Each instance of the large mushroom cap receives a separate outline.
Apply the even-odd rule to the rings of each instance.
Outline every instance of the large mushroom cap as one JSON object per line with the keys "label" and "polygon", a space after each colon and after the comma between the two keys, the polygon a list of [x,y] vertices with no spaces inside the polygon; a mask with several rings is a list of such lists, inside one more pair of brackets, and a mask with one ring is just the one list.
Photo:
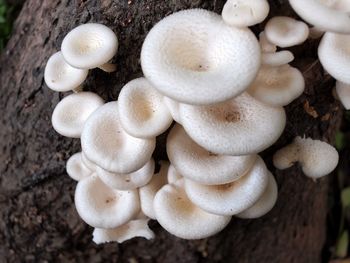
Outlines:
{"label": "large mushroom cap", "polygon": [[157,220],[162,227],[175,236],[186,239],[202,239],[213,235],[219,232],[230,222],[231,216],[223,216],[211,214],[194,205],[188,198],[183,188],[183,178],[174,184],[169,184],[162,187],[155,196],[154,203],[154,209]]}
{"label": "large mushroom cap", "polygon": [[105,25],[93,23],[88,23],[79,26],[70,31],[63,40],[61,48],[64,59],[71,65],[76,68],[89,69],[97,67],[106,63],[116,54],[118,47],[118,41],[117,37],[113,31]]}
{"label": "large mushroom cap", "polygon": [[111,172],[118,173],[130,173],[139,169],[149,161],[155,147],[155,139],[142,139],[133,137],[126,133],[120,124],[118,110],[118,102],[109,102],[102,106],[93,113],[86,122],[81,137],[82,150],[88,159],[104,169]]}
{"label": "large mushroom cap", "polygon": [[61,52],[57,52],[50,57],[46,65],[44,73],[44,78],[45,82],[49,88],[55,91],[62,92],[72,90],[78,87],[83,83],[86,78],[88,74],[88,70],[81,69],[75,68],[68,64],[64,59]]}
{"label": "large mushroom cap", "polygon": [[[328,31],[349,34],[350,32],[350,16],[349,18],[350,5],[344,3],[349,1],[341,1],[337,0],[333,1],[321,0],[289,0],[290,4],[297,14],[309,23],[323,30]],[[342,4],[338,4],[342,2]]]}
{"label": "large mushroom cap", "polygon": [[52,117],[52,124],[54,129],[60,134],[64,136],[75,138],[80,138],[84,125],[86,121],[93,112],[98,108],[104,104],[103,99],[96,94],[91,92],[80,92],[71,94],[60,101],[56,106],[53,112]]}
{"label": "large mushroom cap", "polygon": [[318,54],[320,61],[322,65],[328,72],[333,77],[338,80],[345,83],[350,84],[350,34],[348,35],[326,32],[321,41],[318,50]]}
{"label": "large mushroom cap", "polygon": [[228,183],[238,179],[252,167],[256,159],[256,155],[235,156],[221,155],[213,154],[197,144],[187,135],[185,131],[180,125],[176,125],[172,130],[168,136],[167,143],[167,153],[170,161],[181,175],[187,178],[203,184],[211,185],[215,185]]}
{"label": "large mushroom cap", "polygon": [[284,129],[286,121],[286,116],[283,107],[272,107],[264,104],[258,101],[245,92],[243,94],[224,103],[208,106],[195,106],[182,104],[180,108],[181,120],[184,128],[188,135],[198,144],[213,153],[227,155],[244,155],[258,153],[270,146],[277,140],[282,133]]}
{"label": "large mushroom cap", "polygon": [[234,215],[245,210],[254,204],[263,194],[268,184],[268,171],[263,160],[259,157],[251,170],[238,180],[224,185],[203,185],[187,179],[185,179],[185,188],[189,199],[205,211],[219,215]]}
{"label": "large mushroom cap", "polygon": [[138,213],[140,209],[139,196],[137,190],[127,191],[122,191],[114,190],[105,185],[95,174],[78,182],[75,193],[75,203],[77,211],[81,218],[88,224],[94,227],[103,228],[115,228],[126,223],[134,217]]}
{"label": "large mushroom cap", "polygon": [[118,98],[118,104],[120,121],[124,129],[132,136],[140,138],[150,138],[155,137],[164,132],[169,127],[172,122],[172,117],[167,107],[163,101],[163,97],[152,85],[146,78],[138,78],[127,83],[122,89]]}
{"label": "large mushroom cap", "polygon": [[260,65],[260,48],[257,39],[249,29],[240,29],[226,25],[220,16],[212,12],[200,9],[191,9],[175,13],[163,19],[151,29],[143,44],[141,55],[141,63],[143,72],[146,77],[162,94],[180,102],[199,105],[216,103],[225,101],[243,92],[255,78]]}

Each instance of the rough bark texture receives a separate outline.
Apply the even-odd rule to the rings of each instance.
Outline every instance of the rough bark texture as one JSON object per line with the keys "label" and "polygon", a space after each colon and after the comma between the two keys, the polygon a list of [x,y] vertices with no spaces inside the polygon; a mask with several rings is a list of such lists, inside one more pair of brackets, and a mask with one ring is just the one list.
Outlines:
{"label": "rough bark texture", "polygon": [[[116,100],[119,91],[126,82],[142,74],[139,62],[140,49],[144,38],[152,26],[163,17],[175,11],[195,7],[205,8],[220,13],[225,0],[166,0],[119,1],[103,0],[80,1],[56,0],[27,0],[15,26],[13,36],[0,59],[0,113],[1,126],[0,131],[0,262],[120,262],[271,262],[298,263],[321,262],[321,253],[325,239],[327,200],[327,178],[315,183],[302,175],[300,168],[294,167],[283,172],[277,171],[271,166],[271,156],[275,150],[289,142],[297,135],[304,135],[329,141],[333,137],[341,116],[340,108],[331,95],[333,80],[322,71],[316,55],[317,40],[293,49],[297,58],[293,64],[302,69],[307,81],[306,91],[299,99],[287,107],[288,123],[284,134],[277,144],[262,155],[277,178],[279,189],[279,197],[277,205],[268,215],[256,220],[243,220],[233,219],[230,225],[221,233],[211,238],[198,241],[187,241],[176,238],[167,233],[154,221],[150,224],[157,236],[155,240],[147,241],[137,238],[120,245],[115,243],[97,246],[91,241],[92,229],[79,219],[73,204],[75,183],[65,173],[65,162],[70,155],[80,150],[79,140],[64,138],[55,133],[51,126],[50,119],[52,111],[63,95],[53,92],[45,87],[43,77],[44,66],[50,55],[59,49],[64,35],[75,26],[87,22],[99,22],[107,25],[116,32],[120,41],[120,48],[115,59],[119,69],[116,73],[108,74],[98,70],[91,70],[85,88],[96,92],[107,100]],[[286,1],[271,1],[271,15],[284,14],[295,16]],[[163,137],[158,140],[158,151],[154,154],[157,160],[166,158]]]}

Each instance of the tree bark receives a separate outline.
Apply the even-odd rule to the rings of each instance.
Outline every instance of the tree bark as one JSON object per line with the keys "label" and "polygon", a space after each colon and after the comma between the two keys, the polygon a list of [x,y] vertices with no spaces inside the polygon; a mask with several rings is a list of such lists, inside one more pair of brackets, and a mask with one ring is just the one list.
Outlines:
{"label": "tree bark", "polygon": [[[151,241],[136,238],[119,245],[115,243],[97,246],[92,241],[92,228],[86,225],[77,215],[73,202],[74,191],[76,183],[65,174],[65,161],[74,153],[80,151],[80,141],[61,137],[53,130],[50,120],[53,109],[63,95],[51,91],[44,85],[43,74],[46,62],[50,55],[59,50],[63,38],[68,31],[81,23],[96,22],[106,24],[118,34],[120,46],[115,62],[119,65],[117,72],[108,74],[98,70],[91,70],[84,87],[97,93],[107,100],[116,100],[121,87],[126,83],[142,74],[139,59],[141,45],[147,33],[156,22],[175,11],[197,7],[208,9],[220,13],[225,0],[171,0],[165,1],[149,0],[89,1],[47,0],[43,1],[27,0],[16,23],[12,37],[0,58],[0,119],[1,123],[0,136],[0,255],[2,262],[120,262],[268,262],[300,263],[320,262],[326,234],[327,192],[327,178],[314,182],[306,178],[297,165],[283,172],[275,170],[271,163],[271,155],[279,148],[288,143],[297,135],[332,141],[341,117],[341,109],[332,96],[333,81],[322,69],[317,59],[317,41],[309,41],[303,45],[292,49],[296,57],[293,63],[302,70],[306,79],[306,89],[303,95],[287,107],[288,123],[283,135],[277,143],[262,154],[270,169],[278,177],[279,197],[276,206],[268,215],[256,220],[240,220],[234,218],[228,227],[218,235],[207,239],[196,241],[181,240],[167,233],[154,220],[150,224],[157,237]],[[271,0],[271,15],[295,15],[286,1]],[[157,142],[156,160],[165,159],[164,135]],[[254,31],[262,30],[263,26],[256,26]]]}

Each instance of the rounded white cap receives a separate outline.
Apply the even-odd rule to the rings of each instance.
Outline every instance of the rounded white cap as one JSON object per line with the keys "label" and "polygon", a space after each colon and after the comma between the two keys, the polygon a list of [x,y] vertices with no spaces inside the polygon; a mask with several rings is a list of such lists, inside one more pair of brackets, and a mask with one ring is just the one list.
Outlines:
{"label": "rounded white cap", "polygon": [[273,52],[266,52],[262,53],[262,64],[265,65],[275,67],[285,65],[293,61],[294,60],[294,56],[293,53],[287,50],[281,50],[283,51]]}
{"label": "rounded white cap", "polygon": [[264,31],[261,31],[259,35],[259,42],[261,49],[262,52],[265,53],[273,53],[277,51],[277,46],[269,42],[269,41],[266,37],[266,35]]}
{"label": "rounded white cap", "polygon": [[73,179],[77,181],[79,181],[93,174],[93,171],[88,168],[83,162],[82,160],[82,156],[81,152],[80,152],[71,156],[68,160],[66,164],[66,170],[68,175]]}
{"label": "rounded white cap", "polygon": [[183,178],[174,184],[169,184],[164,186],[159,190],[154,199],[154,210],[156,215],[156,219],[163,228],[175,236],[185,239],[202,239],[213,235],[221,231],[231,220],[231,216],[222,216],[211,214],[194,205],[188,198],[183,188]]}
{"label": "rounded white cap", "polygon": [[86,70],[75,68],[69,65],[64,59],[60,51],[51,56],[48,61],[45,68],[44,74],[44,78],[45,82],[49,88],[55,91],[62,92],[69,91],[74,89],[80,86],[85,80],[88,74],[88,70]]}
{"label": "rounded white cap", "polygon": [[118,98],[118,105],[120,120],[121,123],[126,132],[135,137],[142,138],[150,138],[155,137],[164,132],[171,124],[173,120],[171,115],[167,107],[163,101],[163,96],[156,90],[154,88],[148,80],[144,78],[138,78],[127,83],[122,89]]}
{"label": "rounded white cap", "polygon": [[346,84],[339,81],[337,81],[336,84],[336,93],[339,99],[346,110],[350,110],[350,84]]}
{"label": "rounded white cap", "polygon": [[136,171],[128,174],[122,174],[112,173],[105,170],[99,167],[97,169],[97,174],[102,181],[107,185],[112,188],[120,190],[133,190],[140,187],[145,185],[151,180],[154,173],[155,164],[153,159],[149,160],[143,167]]}
{"label": "rounded white cap", "polygon": [[107,171],[115,173],[130,173],[139,169],[149,161],[155,147],[155,139],[142,139],[133,137],[126,133],[120,124],[118,110],[118,102],[109,102],[102,106],[93,113],[86,122],[81,137],[82,150],[88,159]]}
{"label": "rounded white cap", "polygon": [[283,131],[286,123],[286,116],[283,107],[272,107],[258,101],[245,92],[243,94],[227,102],[210,106],[194,106],[182,104],[180,108],[181,119],[184,128],[188,135],[198,144],[212,153],[227,155],[245,155],[257,153],[262,151],[274,143],[279,138]]}
{"label": "rounded white cap", "polygon": [[[326,32],[321,41],[318,50],[318,54],[320,61],[322,65],[330,75],[339,81],[350,84],[350,47],[350,35],[345,35],[328,32]],[[349,22],[350,24],[350,17]]]}
{"label": "rounded white cap", "polygon": [[222,13],[223,20],[229,25],[233,26],[242,27],[248,27],[260,23],[268,16],[269,10],[269,6],[268,1],[264,0],[227,0],[227,1],[223,8]]}
{"label": "rounded white cap", "polygon": [[196,182],[208,185],[215,185],[228,183],[238,179],[253,166],[257,156],[255,155],[236,156],[220,155],[213,154],[197,144],[187,135],[185,131],[180,125],[176,125],[172,130],[168,136],[167,143],[167,153],[171,163],[181,175]]}
{"label": "rounded white cap", "polygon": [[105,25],[94,23],[86,23],[88,24],[79,25],[68,33],[63,40],[61,48],[64,59],[73,67],[85,69],[91,69],[107,63],[116,54],[118,47],[118,41],[117,37],[113,31]]}
{"label": "rounded white cap", "polygon": [[173,184],[177,182],[179,180],[183,178],[183,176],[175,169],[174,165],[170,164],[167,175],[167,180],[169,184]]}
{"label": "rounded white cap", "polygon": [[77,211],[81,218],[88,224],[94,227],[103,228],[115,228],[124,224],[130,220],[139,212],[140,206],[139,196],[137,190],[123,191],[115,190],[106,186],[95,174],[78,182],[75,193],[75,203]]}
{"label": "rounded white cap", "polygon": [[261,217],[269,212],[274,206],[277,200],[278,194],[278,189],[276,181],[274,177],[270,171],[269,174],[268,184],[263,194],[255,204],[242,212],[236,215],[237,217],[242,218],[249,219]]}
{"label": "rounded white cap", "polygon": [[180,102],[199,105],[218,103],[230,99],[244,91],[254,79],[259,69],[261,52],[257,39],[249,29],[240,29],[226,25],[220,16],[212,12],[201,9],[191,9],[175,13],[163,19],[153,27],[144,41],[141,53],[141,64],[144,75],[162,94]]}
{"label": "rounded white cap", "polygon": [[75,138],[80,138],[84,125],[86,121],[93,112],[104,104],[103,99],[96,94],[91,92],[80,92],[71,94],[61,100],[56,106],[53,112],[52,117],[52,124],[54,129],[60,134],[64,136]]}
{"label": "rounded white cap", "polygon": [[189,199],[205,211],[219,215],[234,215],[245,210],[254,204],[263,194],[268,184],[268,171],[264,162],[259,156],[256,162],[250,171],[249,171],[242,177],[240,179],[230,183],[222,185],[203,185],[187,179],[185,179],[185,189]]}

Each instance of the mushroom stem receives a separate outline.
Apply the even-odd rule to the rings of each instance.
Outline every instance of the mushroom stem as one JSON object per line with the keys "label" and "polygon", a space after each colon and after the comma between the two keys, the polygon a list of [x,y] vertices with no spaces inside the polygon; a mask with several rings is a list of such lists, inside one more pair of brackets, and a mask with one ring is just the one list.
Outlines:
{"label": "mushroom stem", "polygon": [[72,90],[74,93],[78,93],[83,91],[83,87],[84,86],[80,85],[79,86],[75,88]]}
{"label": "mushroom stem", "polygon": [[116,71],[117,67],[116,68],[116,64],[108,63],[106,63],[98,67],[99,68],[104,71],[109,73],[112,72]]}

